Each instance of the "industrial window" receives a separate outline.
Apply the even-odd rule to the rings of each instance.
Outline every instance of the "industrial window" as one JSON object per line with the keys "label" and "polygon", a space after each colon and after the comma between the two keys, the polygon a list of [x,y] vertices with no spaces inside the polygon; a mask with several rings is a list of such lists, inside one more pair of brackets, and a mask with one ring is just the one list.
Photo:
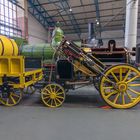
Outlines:
{"label": "industrial window", "polygon": [[17,6],[11,2],[7,0],[0,0],[0,34],[5,35],[11,37],[15,36],[16,37],[21,37],[22,33],[22,32],[19,28],[17,22]]}

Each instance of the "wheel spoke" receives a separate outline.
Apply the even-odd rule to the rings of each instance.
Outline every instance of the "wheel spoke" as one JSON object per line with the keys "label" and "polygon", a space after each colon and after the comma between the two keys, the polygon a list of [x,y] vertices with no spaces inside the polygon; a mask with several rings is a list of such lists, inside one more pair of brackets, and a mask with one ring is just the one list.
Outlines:
{"label": "wheel spoke", "polygon": [[101,87],[106,90],[107,89],[114,89],[114,87],[112,86],[108,87]]}
{"label": "wheel spoke", "polygon": [[112,84],[113,83],[115,82],[111,81],[108,77],[104,77],[107,78],[104,80]]}
{"label": "wheel spoke", "polygon": [[59,88],[55,93],[57,94],[61,89]]}
{"label": "wheel spoke", "polygon": [[57,103],[55,99],[54,100],[55,106],[57,106]]}
{"label": "wheel spoke", "polygon": [[16,104],[16,102],[14,98],[12,98],[14,97],[10,95],[10,97],[13,103]]}
{"label": "wheel spoke", "polygon": [[136,98],[134,98],[127,92],[125,92],[127,96],[128,96],[131,101],[132,101]]}
{"label": "wheel spoke", "polygon": [[64,93],[65,92],[61,92],[57,93],[57,95],[60,95]]}
{"label": "wheel spoke", "polygon": [[56,99],[61,105],[61,101],[57,98]]}
{"label": "wheel spoke", "polygon": [[120,68],[120,81],[122,81],[122,68]]}
{"label": "wheel spoke", "polygon": [[55,96],[60,99],[64,99],[64,97],[59,96]]}
{"label": "wheel spoke", "polygon": [[[46,90],[47,91],[49,95],[50,94],[52,93],[48,90],[50,89],[45,88],[45,90],[43,90],[43,92],[44,94]],[[46,92],[46,94],[47,94],[47,93]]]}
{"label": "wheel spoke", "polygon": [[139,75],[136,75],[136,76],[127,81],[126,83],[129,83],[133,81],[139,77]]}
{"label": "wheel spoke", "polygon": [[48,104],[51,99],[50,97],[49,99],[46,103]]}
{"label": "wheel spoke", "polygon": [[20,95],[19,95],[12,93],[11,92],[11,96],[13,96],[19,98],[20,98]]}
{"label": "wheel spoke", "polygon": [[51,99],[51,106],[53,106],[53,99]]}
{"label": "wheel spoke", "polygon": [[50,89],[51,94],[53,91],[51,84],[49,87]]}
{"label": "wheel spoke", "polygon": [[106,97],[107,99],[113,95],[119,92],[115,91],[117,90],[114,91],[110,93],[108,93],[108,95]]}
{"label": "wheel spoke", "polygon": [[115,98],[113,102],[113,103],[117,104],[116,103],[120,95],[119,93],[118,93]]}
{"label": "wheel spoke", "polygon": [[6,105],[10,104],[9,103],[9,99],[10,98],[6,99]]}
{"label": "wheel spoke", "polygon": [[111,72],[112,75],[116,81],[116,82],[120,82],[119,81],[115,74],[113,73],[115,72]]}
{"label": "wheel spoke", "polygon": [[125,96],[123,92],[122,94],[122,103],[124,106],[125,102]]}
{"label": "wheel spoke", "polygon": [[42,92],[42,94],[48,96],[46,95],[51,96],[49,95],[51,94]]}
{"label": "wheel spoke", "polygon": [[56,85],[54,85],[54,89],[53,92],[56,92]]}
{"label": "wheel spoke", "polygon": [[129,70],[124,78],[123,82],[124,80],[124,83],[127,79],[131,71],[132,70]]}
{"label": "wheel spoke", "polygon": [[133,89],[132,90],[129,86],[128,90],[140,96],[140,92],[138,92]]}
{"label": "wheel spoke", "polygon": [[43,98],[45,99],[44,100],[51,97],[47,96]]}
{"label": "wheel spoke", "polygon": [[140,86],[140,84],[128,84],[128,86],[134,87],[139,86]]}

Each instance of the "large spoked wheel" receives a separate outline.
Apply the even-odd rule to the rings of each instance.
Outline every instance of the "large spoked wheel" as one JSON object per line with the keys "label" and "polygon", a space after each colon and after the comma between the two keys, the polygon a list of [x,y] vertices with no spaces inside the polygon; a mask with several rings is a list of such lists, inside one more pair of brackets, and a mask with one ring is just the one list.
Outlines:
{"label": "large spoked wheel", "polygon": [[25,88],[24,87],[23,93],[27,95],[27,94],[30,95],[34,94],[36,92],[36,88],[32,85],[29,86]]}
{"label": "large spoked wheel", "polygon": [[57,84],[49,84],[42,90],[41,95],[41,97],[44,104],[49,107],[53,108],[60,107],[63,103],[65,100],[65,92],[62,86],[61,86]]}
{"label": "large spoked wheel", "polygon": [[8,92],[10,93],[3,93],[5,92],[1,93],[0,97],[0,101],[4,106],[8,106],[9,107],[17,105],[21,100],[22,98],[22,90],[18,89],[10,89],[12,90]]}
{"label": "large spoked wheel", "polygon": [[111,68],[104,73],[104,75],[101,80],[100,87],[100,91],[101,95],[107,104],[114,108],[118,108],[123,109],[134,107],[135,105],[139,103],[140,99],[140,73],[137,69],[132,66],[124,64],[125,65],[121,64],[123,65],[119,65],[111,67]]}

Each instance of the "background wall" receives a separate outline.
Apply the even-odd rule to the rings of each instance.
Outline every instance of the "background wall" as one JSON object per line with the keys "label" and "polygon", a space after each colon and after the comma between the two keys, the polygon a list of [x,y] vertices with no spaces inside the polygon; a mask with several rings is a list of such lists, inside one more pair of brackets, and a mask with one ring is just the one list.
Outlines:
{"label": "background wall", "polygon": [[[107,46],[108,45],[108,41],[111,39],[112,39],[116,40],[117,46],[124,46],[124,32],[121,30],[117,30],[113,31],[106,31],[102,32],[101,36],[103,39],[104,46]],[[73,35],[70,34],[66,35],[68,39],[72,40],[76,40],[75,39],[77,35],[73,34],[71,34]],[[82,35],[81,33],[81,38],[88,39],[88,33],[83,33]]]}
{"label": "background wall", "polygon": [[[29,36],[29,44],[43,43],[47,42],[48,36],[47,31],[45,31],[42,25],[29,13],[28,16],[28,20]],[[102,32],[102,36],[104,44],[104,46],[107,46],[109,38],[110,39],[115,39],[117,43],[117,46],[124,46],[124,32],[121,30],[116,30],[114,31],[108,31]],[[67,39],[71,40],[75,40],[77,35],[75,34],[68,34],[66,35]],[[138,29],[138,36],[137,43],[140,43],[140,29]],[[84,38],[88,38],[88,33],[85,33],[81,34],[81,37]]]}
{"label": "background wall", "polygon": [[28,16],[28,28],[29,40],[29,44],[43,43],[47,42],[47,32],[39,22],[29,13]]}
{"label": "background wall", "polygon": [[[111,39],[115,39],[117,44],[117,46],[124,46],[124,41],[125,43],[124,36],[124,31],[122,30],[116,30],[112,31],[106,31],[102,32],[101,36],[102,36],[104,44],[104,46],[107,46],[108,45],[108,41]],[[76,34],[69,34],[67,35],[66,35],[68,39],[72,40],[76,40],[74,39],[78,37],[77,36]],[[140,29],[138,29],[138,31],[137,44],[140,43]],[[88,37],[88,33],[84,33],[80,35],[82,36],[81,37],[85,39],[89,38]]]}

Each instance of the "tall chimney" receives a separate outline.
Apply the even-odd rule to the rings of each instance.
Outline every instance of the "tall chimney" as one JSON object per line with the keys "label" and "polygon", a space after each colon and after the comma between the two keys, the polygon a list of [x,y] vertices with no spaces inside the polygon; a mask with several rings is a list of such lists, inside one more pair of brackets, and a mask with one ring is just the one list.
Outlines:
{"label": "tall chimney", "polygon": [[89,23],[88,26],[88,39],[90,43],[91,39],[93,39],[95,37],[94,24],[95,23]]}

